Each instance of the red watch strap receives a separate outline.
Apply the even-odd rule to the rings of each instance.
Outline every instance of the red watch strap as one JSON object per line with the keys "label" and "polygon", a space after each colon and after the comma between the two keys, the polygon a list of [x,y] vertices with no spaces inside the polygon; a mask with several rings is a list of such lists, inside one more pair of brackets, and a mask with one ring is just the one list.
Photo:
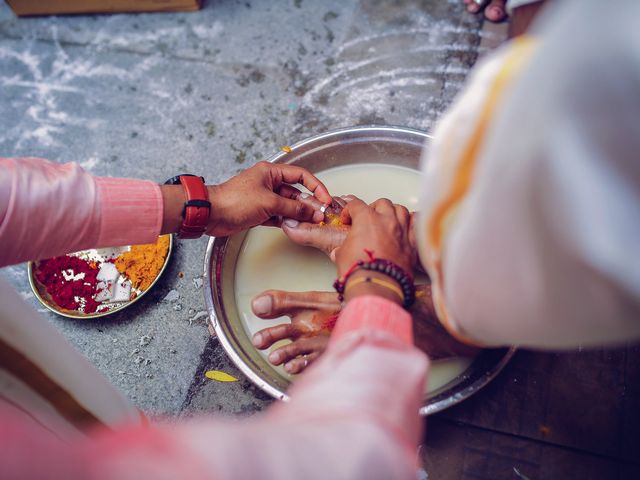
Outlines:
{"label": "red watch strap", "polygon": [[208,196],[208,192],[201,177],[184,175],[186,176],[180,176],[180,182],[184,188],[187,200],[183,212],[183,222],[180,228],[178,237],[188,239],[199,238],[206,230],[208,224],[210,213],[210,205]]}

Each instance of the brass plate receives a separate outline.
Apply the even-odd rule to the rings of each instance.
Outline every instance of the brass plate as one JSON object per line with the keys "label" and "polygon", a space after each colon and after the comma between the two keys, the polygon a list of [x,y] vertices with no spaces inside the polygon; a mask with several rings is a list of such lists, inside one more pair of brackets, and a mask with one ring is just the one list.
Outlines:
{"label": "brass plate", "polygon": [[[103,303],[109,307],[102,311],[88,314],[80,311],[65,309],[59,306],[53,301],[43,285],[35,278],[35,270],[38,262],[28,262],[27,266],[29,283],[34,294],[37,299],[44,307],[57,314],[65,317],[79,319],[87,319],[103,317],[120,311],[135,303],[147,293],[156,283],[167,267],[173,248],[173,236],[169,234],[169,244],[164,263],[159,273],[147,289],[143,291],[132,288],[132,292],[136,292],[136,296],[134,299],[124,302]],[[99,256],[99,251],[106,250],[115,250],[113,249],[90,249],[77,252],[73,254]],[[131,247],[131,246],[116,247],[124,252]]]}

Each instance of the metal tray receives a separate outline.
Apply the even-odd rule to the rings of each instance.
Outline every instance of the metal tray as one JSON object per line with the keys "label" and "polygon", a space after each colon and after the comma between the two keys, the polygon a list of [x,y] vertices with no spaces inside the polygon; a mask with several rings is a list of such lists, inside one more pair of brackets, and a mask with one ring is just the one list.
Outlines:
{"label": "metal tray", "polygon": [[[134,299],[124,302],[115,302],[107,304],[109,309],[102,311],[88,314],[80,311],[70,310],[60,307],[52,300],[42,284],[35,278],[35,268],[38,262],[27,262],[28,277],[31,288],[36,298],[44,307],[57,314],[65,317],[79,319],[87,319],[103,317],[120,311],[135,303],[147,293],[156,283],[167,267],[173,248],[173,235],[169,235],[169,244],[166,257],[162,267],[156,277],[147,289],[143,291],[135,289],[131,289],[137,294]],[[73,253],[88,254],[93,256],[98,255],[100,250],[94,249],[91,249]],[[125,249],[131,246],[118,247]]]}
{"label": "metal tray", "polygon": [[[209,239],[204,265],[204,294],[210,323],[227,354],[243,373],[257,386],[272,397],[283,400],[288,398],[286,391],[291,381],[275,370],[253,346],[244,329],[237,311],[233,290],[236,259],[245,236],[241,234],[230,237]],[[394,158],[394,164],[418,170],[423,147],[428,143],[431,137],[424,132],[404,127],[386,126],[367,126],[340,129],[303,140],[273,155],[268,161],[300,165],[314,173],[341,165],[364,163],[389,163],[387,158]],[[442,387],[426,395],[420,410],[421,415],[430,415],[456,404],[469,397],[487,384],[504,368],[515,352],[515,348],[486,350],[480,353],[466,371]]]}

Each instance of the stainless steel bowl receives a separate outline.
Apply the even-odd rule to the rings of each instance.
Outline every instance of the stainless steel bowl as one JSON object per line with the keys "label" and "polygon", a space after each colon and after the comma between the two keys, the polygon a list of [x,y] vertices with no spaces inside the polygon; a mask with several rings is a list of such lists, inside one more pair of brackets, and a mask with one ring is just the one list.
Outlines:
{"label": "stainless steel bowl", "polygon": [[[233,291],[236,260],[244,239],[244,234],[231,237],[211,238],[208,243],[204,267],[205,279],[204,292],[211,325],[224,349],[235,364],[256,386],[275,398],[283,400],[288,399],[286,391],[291,381],[273,368],[253,346],[242,325],[237,310]],[[364,163],[389,163],[388,158],[394,158],[394,164],[418,170],[422,149],[430,138],[426,133],[410,128],[390,126],[366,126],[340,129],[306,139],[284,149],[271,157],[268,161],[295,164],[316,172],[342,165]],[[425,397],[420,413],[427,415],[443,410],[469,397],[487,384],[503,369],[514,353],[514,348],[483,351],[465,372],[452,381]]]}

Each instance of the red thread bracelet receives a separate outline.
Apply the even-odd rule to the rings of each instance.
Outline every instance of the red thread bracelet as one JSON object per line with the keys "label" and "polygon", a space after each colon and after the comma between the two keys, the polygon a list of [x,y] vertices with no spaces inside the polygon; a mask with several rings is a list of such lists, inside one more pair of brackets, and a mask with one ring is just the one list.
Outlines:
{"label": "red thread bracelet", "polygon": [[379,272],[390,277],[398,283],[404,294],[403,308],[408,308],[415,302],[415,287],[413,277],[396,264],[388,260],[384,259],[375,258],[373,250],[363,249],[369,258],[369,261],[358,260],[349,268],[342,278],[337,278],[333,285],[338,294],[338,299],[343,302],[346,283],[349,278],[356,270],[361,268],[366,270]]}

